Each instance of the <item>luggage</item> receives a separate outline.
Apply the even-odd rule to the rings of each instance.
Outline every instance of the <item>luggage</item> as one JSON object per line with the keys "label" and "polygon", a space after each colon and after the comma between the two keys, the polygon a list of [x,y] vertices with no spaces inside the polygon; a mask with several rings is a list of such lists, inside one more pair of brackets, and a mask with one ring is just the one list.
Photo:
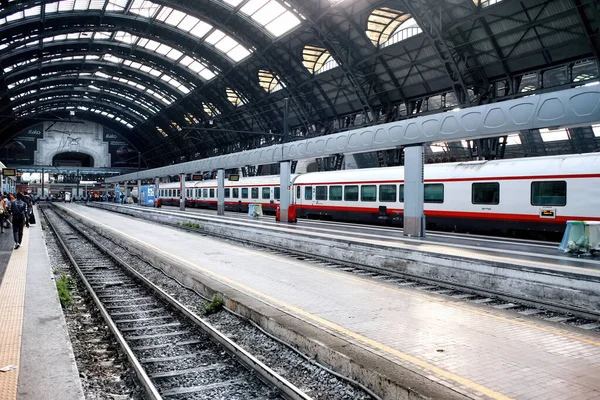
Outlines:
{"label": "luggage", "polygon": [[29,217],[29,224],[31,225],[36,224],[36,222],[35,217],[33,212],[32,212]]}

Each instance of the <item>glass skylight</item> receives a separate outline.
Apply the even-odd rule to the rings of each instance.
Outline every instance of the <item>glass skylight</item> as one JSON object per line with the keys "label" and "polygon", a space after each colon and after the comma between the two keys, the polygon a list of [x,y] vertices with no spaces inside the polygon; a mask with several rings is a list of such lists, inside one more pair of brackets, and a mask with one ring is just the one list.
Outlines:
{"label": "glass skylight", "polygon": [[376,47],[385,47],[421,33],[422,31],[410,14],[406,13],[386,7],[382,7],[373,11],[369,16],[366,34]]}
{"label": "glass skylight", "polygon": [[324,48],[316,47],[318,46],[306,45],[303,50],[303,64],[311,73],[316,74],[328,71],[338,66],[338,64],[328,51]]}
{"label": "glass skylight", "polygon": [[265,70],[259,70],[258,75],[259,83],[268,93],[272,93],[282,89],[284,86],[276,76],[272,72]]}
{"label": "glass skylight", "polygon": [[539,132],[544,142],[549,142],[556,141],[567,140],[569,139],[569,135],[567,129],[562,128],[564,129],[551,130],[544,128],[545,129],[540,129]]}
{"label": "glass skylight", "polygon": [[210,116],[215,116],[221,113],[219,111],[213,104],[209,103],[202,103],[202,106],[205,113]]}
{"label": "glass skylight", "polygon": [[429,146],[432,153],[438,153],[445,152],[447,149],[447,143],[443,142],[434,142]]}
{"label": "glass skylight", "polygon": [[232,104],[237,107],[238,107],[246,103],[246,101],[236,92],[232,89],[228,88],[226,90],[227,98],[231,104]]}
{"label": "glass skylight", "polygon": [[521,145],[522,143],[521,138],[519,134],[513,134],[507,136],[506,145]]}
{"label": "glass skylight", "polygon": [[157,126],[156,127],[157,131],[164,137],[168,137],[168,135],[161,127]]}
{"label": "glass skylight", "polygon": [[200,122],[193,114],[189,113],[188,113],[184,115],[184,117],[185,121],[189,124],[192,125],[196,124]]}
{"label": "glass skylight", "polygon": [[[301,24],[300,18],[305,18],[295,10],[289,10],[286,6],[275,0],[250,0],[241,6],[240,12],[249,17],[276,37],[280,37]],[[221,0],[237,9],[244,0]]]}
{"label": "glass skylight", "polygon": [[[202,39],[224,54],[233,61],[238,62],[249,56],[252,53],[234,39],[222,32],[216,29],[211,25],[193,16],[167,6],[162,6],[147,0],[134,0],[130,9],[129,13],[152,19],[162,22],[175,28],[190,34],[198,39]],[[207,33],[210,36],[206,37]]]}
{"label": "glass skylight", "polygon": [[[195,75],[197,75],[205,81],[209,80],[216,76],[216,72],[210,70],[205,62],[192,56],[186,55],[181,51],[165,44],[149,39],[136,36],[124,31],[108,32],[90,32],[92,31],[69,34],[63,34],[44,38],[42,42],[46,43],[67,40],[89,40],[93,37],[94,40],[104,40],[111,41],[111,39],[129,46],[139,46],[149,51],[157,53],[170,59],[176,64],[180,64],[191,71]],[[22,44],[26,46],[39,44],[39,39],[33,38],[28,38],[29,42]],[[187,94],[192,89],[188,87],[181,88],[181,85],[177,87],[183,92]],[[7,45],[23,41],[28,39],[17,39]],[[25,65],[31,62],[24,62],[20,65]],[[142,64],[140,63],[138,69],[141,69]]]}
{"label": "glass skylight", "polygon": [[503,0],[474,0],[474,3],[477,5],[481,6],[482,8],[496,4],[502,1]]}

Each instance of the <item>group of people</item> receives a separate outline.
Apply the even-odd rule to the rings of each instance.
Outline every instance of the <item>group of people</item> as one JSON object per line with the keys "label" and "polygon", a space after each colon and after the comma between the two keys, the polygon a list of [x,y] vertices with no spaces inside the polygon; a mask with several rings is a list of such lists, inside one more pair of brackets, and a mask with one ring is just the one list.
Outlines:
{"label": "group of people", "polygon": [[33,200],[31,196],[19,192],[15,195],[11,194],[4,194],[0,203],[0,233],[4,233],[4,230],[12,227],[14,242],[14,249],[18,249],[21,245],[24,227],[30,228],[30,223],[35,223],[35,220],[33,216]]}

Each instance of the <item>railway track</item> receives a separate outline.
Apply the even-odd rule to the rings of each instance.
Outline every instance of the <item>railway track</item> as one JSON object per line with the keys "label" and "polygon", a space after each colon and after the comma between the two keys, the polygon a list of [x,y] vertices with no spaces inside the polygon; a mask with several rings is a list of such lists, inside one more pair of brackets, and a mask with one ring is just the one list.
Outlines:
{"label": "railway track", "polygon": [[53,210],[45,208],[40,209],[104,319],[131,363],[134,370],[149,399],[257,399],[270,399],[309,400],[308,396],[219,332],[176,300],[147,279],[95,239],[79,229]]}

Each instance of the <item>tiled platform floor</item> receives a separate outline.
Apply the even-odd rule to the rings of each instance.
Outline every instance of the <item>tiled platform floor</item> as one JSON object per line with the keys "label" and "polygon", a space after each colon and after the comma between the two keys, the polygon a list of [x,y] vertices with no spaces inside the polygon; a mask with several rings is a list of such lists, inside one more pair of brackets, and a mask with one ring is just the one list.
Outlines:
{"label": "tiled platform floor", "polygon": [[163,226],[84,206],[69,204],[69,208],[119,234],[128,236],[233,288],[246,293],[305,321],[335,334],[422,374],[474,399],[600,399],[600,335],[483,306],[457,301],[444,297],[394,285],[245,248]]}
{"label": "tiled platform floor", "polygon": [[0,372],[0,400],[24,399],[39,400],[83,400],[83,393],[65,323],[56,292],[54,279],[39,223],[24,231],[22,246],[17,250],[12,250],[13,243],[11,231],[5,232],[0,239],[0,272],[4,272],[0,286],[0,367],[15,366],[7,372]]}

